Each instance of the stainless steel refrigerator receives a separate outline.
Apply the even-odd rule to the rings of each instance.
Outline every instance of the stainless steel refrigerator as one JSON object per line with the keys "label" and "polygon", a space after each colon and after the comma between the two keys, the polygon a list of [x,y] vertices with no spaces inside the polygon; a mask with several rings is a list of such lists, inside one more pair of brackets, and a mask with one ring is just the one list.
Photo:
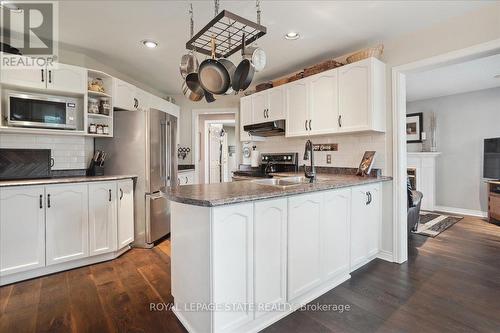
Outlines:
{"label": "stainless steel refrigerator", "polygon": [[153,246],[155,241],[170,233],[170,203],[160,192],[161,187],[175,186],[177,182],[177,156],[176,152],[177,124],[177,117],[158,110],[152,109],[145,111],[114,111],[114,138],[99,138],[95,140],[96,149],[104,150],[107,154],[105,169],[105,174],[132,174],[138,176],[135,187],[135,235],[134,246],[149,248]]}

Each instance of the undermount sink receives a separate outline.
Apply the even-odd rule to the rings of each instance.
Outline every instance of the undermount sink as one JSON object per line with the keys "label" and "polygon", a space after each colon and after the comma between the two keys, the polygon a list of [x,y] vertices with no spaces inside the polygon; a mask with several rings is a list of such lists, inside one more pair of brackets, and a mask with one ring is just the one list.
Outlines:
{"label": "undermount sink", "polygon": [[253,182],[258,184],[265,185],[280,187],[296,186],[297,185],[306,184],[310,182],[308,178],[298,176],[296,177],[291,177],[275,178],[265,179],[253,180]]}

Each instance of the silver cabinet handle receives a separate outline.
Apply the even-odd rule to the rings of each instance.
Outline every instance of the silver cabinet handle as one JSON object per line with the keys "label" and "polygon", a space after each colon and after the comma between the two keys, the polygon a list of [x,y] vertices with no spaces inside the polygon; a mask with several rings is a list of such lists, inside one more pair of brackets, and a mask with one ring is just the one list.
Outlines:
{"label": "silver cabinet handle", "polygon": [[189,180],[188,181],[188,177],[184,177],[186,178],[186,184],[188,184]]}
{"label": "silver cabinet handle", "polygon": [[44,80],[44,69],[41,69],[41,82],[44,82],[45,78]]}
{"label": "silver cabinet handle", "polygon": [[311,120],[309,120],[309,130],[312,130],[311,124]]}
{"label": "silver cabinet handle", "polygon": [[39,199],[39,208],[42,209],[43,209],[43,196],[44,195],[40,194]]}
{"label": "silver cabinet handle", "polygon": [[112,199],[112,190],[111,189],[107,190],[109,191],[109,198],[108,199],[110,203]]}
{"label": "silver cabinet handle", "polygon": [[47,207],[50,208],[51,208],[51,198],[50,200],[51,195],[49,193],[47,196]]}
{"label": "silver cabinet handle", "polygon": [[123,191],[120,187],[120,195],[119,200],[122,200],[123,196]]}
{"label": "silver cabinet handle", "polygon": [[48,73],[48,82],[51,83],[52,83],[52,77],[51,72],[53,71],[49,70]]}
{"label": "silver cabinet handle", "polygon": [[307,131],[308,130],[307,127],[307,119],[305,122],[305,130]]}
{"label": "silver cabinet handle", "polygon": [[371,204],[372,200],[372,196],[370,191],[369,191],[367,192],[366,193],[367,198],[366,205],[367,205]]}
{"label": "silver cabinet handle", "polygon": [[342,127],[342,115],[339,115],[338,118],[338,123],[339,127]]}

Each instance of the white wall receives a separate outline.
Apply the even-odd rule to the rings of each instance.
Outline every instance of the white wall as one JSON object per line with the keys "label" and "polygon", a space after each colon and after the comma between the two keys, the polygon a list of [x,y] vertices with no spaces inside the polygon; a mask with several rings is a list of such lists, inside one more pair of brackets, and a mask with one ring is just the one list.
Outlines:
{"label": "white wall", "polygon": [[437,123],[437,143],[438,149],[442,154],[437,158],[436,187],[436,204],[440,206],[486,212],[488,207],[487,196],[487,189],[482,177],[483,159],[483,142],[484,138],[500,137],[500,88],[484,90],[412,102],[407,103],[407,113],[424,112],[424,130],[428,130],[428,121],[430,112],[435,112]]}
{"label": "white wall", "polygon": [[86,169],[93,155],[93,138],[80,136],[37,135],[23,134],[12,134],[2,133],[0,136],[0,148],[14,148],[37,149],[51,149],[51,153],[54,163],[53,170],[76,169]]}

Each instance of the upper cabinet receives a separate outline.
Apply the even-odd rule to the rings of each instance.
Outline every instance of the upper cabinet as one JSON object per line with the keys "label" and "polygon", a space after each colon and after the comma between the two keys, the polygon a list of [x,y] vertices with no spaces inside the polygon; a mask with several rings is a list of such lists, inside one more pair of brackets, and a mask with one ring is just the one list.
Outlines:
{"label": "upper cabinet", "polygon": [[286,137],[293,137],[342,133],[375,131],[384,133],[386,118],[386,95],[385,64],[374,58],[370,58],[321,73],[274,88],[263,91],[241,99],[241,103],[251,110],[252,117],[251,124],[286,118]]}
{"label": "upper cabinet", "polygon": [[29,68],[23,69],[19,68],[11,69],[2,65],[0,78],[2,84],[26,88],[45,89],[67,93],[85,94],[87,86],[87,72],[85,68],[57,63],[54,66],[38,68]]}
{"label": "upper cabinet", "polygon": [[119,109],[128,110],[137,110],[138,106],[138,101],[136,97],[136,87],[129,83],[115,78],[114,81],[114,95],[115,99],[114,103],[114,107]]}
{"label": "upper cabinet", "polygon": [[385,131],[386,112],[385,67],[383,63],[374,58],[370,58],[338,68],[339,78],[339,132],[370,131],[368,130],[383,132]]}

